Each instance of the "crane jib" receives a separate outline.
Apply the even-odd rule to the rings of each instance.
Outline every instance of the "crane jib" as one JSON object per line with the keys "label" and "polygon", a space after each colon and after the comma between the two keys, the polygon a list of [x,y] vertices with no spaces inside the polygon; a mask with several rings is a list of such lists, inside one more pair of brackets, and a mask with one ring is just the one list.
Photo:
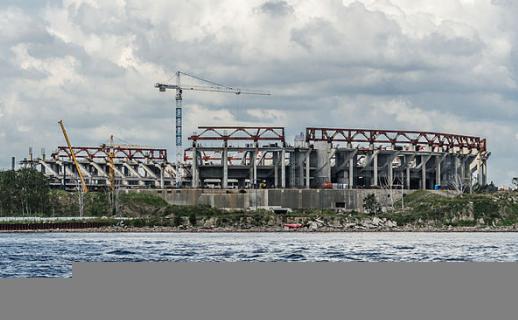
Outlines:
{"label": "crane jib", "polygon": [[[237,95],[245,94],[250,95],[272,95],[268,92],[250,90],[244,90],[237,88],[231,87],[195,76],[181,71],[176,71],[176,84],[155,83],[155,88],[158,88],[160,92],[165,92],[167,89],[176,90],[176,130],[175,134],[177,171],[176,172],[176,182],[178,187],[182,183],[179,171],[180,169],[183,157],[182,134],[182,90],[209,92],[230,93]],[[183,75],[204,83],[209,85],[201,86],[203,85],[181,85],[181,75]],[[193,186],[198,184],[193,179]]]}

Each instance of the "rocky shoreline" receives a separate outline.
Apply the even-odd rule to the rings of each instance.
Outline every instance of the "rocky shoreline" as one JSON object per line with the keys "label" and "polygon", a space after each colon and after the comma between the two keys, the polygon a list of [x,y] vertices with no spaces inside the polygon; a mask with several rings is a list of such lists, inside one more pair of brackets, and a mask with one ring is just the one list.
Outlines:
{"label": "rocky shoreline", "polygon": [[218,227],[210,228],[196,227],[184,228],[164,226],[148,227],[122,227],[115,226],[111,227],[88,228],[80,229],[50,229],[28,230],[6,231],[0,231],[0,233],[371,233],[382,232],[405,233],[430,232],[431,233],[443,233],[478,232],[483,233],[506,232],[518,232],[518,226],[494,227],[454,227],[450,226],[446,227],[413,227],[409,226],[388,228],[372,228],[366,229],[321,227],[316,229],[310,229],[306,227],[302,227],[297,229],[289,229],[285,227],[276,226],[268,227],[251,227],[246,229],[229,227]]}

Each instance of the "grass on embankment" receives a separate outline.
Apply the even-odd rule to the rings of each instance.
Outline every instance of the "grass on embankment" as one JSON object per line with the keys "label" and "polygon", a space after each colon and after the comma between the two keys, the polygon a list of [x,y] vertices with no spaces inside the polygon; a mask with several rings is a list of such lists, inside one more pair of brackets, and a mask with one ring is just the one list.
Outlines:
{"label": "grass on embankment", "polygon": [[406,195],[404,199],[404,210],[400,201],[394,205],[395,209],[383,215],[395,220],[400,225],[415,223],[421,221],[433,221],[439,224],[457,226],[474,226],[482,222],[483,224],[512,225],[518,222],[518,193],[514,192],[478,193],[450,196],[436,192],[424,191],[416,191],[416,192]]}

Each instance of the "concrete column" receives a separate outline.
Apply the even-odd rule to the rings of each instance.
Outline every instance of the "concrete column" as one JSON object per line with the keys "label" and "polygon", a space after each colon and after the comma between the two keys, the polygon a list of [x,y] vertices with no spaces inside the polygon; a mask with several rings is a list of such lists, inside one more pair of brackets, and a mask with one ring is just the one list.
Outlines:
{"label": "concrete column", "polygon": [[424,191],[426,188],[426,165],[425,156],[421,156],[421,161],[422,161],[421,166],[422,176],[421,187]]}
{"label": "concrete column", "polygon": [[281,188],[285,188],[286,186],[286,177],[285,158],[285,151],[284,146],[281,152],[281,157],[280,161],[281,169]]}
{"label": "concrete column", "polygon": [[222,157],[223,175],[222,188],[226,189],[227,187],[228,189],[228,150],[226,144],[223,150]]}
{"label": "concrete column", "polygon": [[310,155],[311,151],[307,151],[305,157],[305,185],[306,189],[309,189],[310,187]]}
{"label": "concrete column", "polygon": [[[191,169],[192,171],[192,188],[198,188],[198,177],[197,154],[197,148],[195,147],[193,147],[193,153]],[[179,172],[177,167],[177,174]]]}
{"label": "concrete column", "polygon": [[165,185],[164,184],[164,172],[165,168],[163,164],[160,168],[160,188],[163,189],[164,189]]}
{"label": "concrete column", "polygon": [[257,154],[257,149],[255,150],[250,152],[250,172],[249,179],[253,189],[257,184],[257,166],[256,162]]}
{"label": "concrete column", "polygon": [[349,160],[349,188],[352,189],[354,184],[354,160],[355,156],[354,156],[350,159]]}
{"label": "concrete column", "polygon": [[476,163],[477,177],[477,181],[479,185],[483,185],[483,181],[482,164],[482,160],[480,156],[481,155],[478,155],[476,161],[477,161]]}
{"label": "concrete column", "polygon": [[305,161],[306,155],[299,151],[298,153],[297,151],[297,168],[298,176],[297,181],[296,183],[298,188],[301,188],[305,186],[305,167],[304,163]]}
{"label": "concrete column", "polygon": [[279,184],[278,174],[279,158],[279,152],[274,152],[274,157],[273,161],[274,167],[274,184],[275,188],[278,188]]}
{"label": "concrete column", "polygon": [[373,179],[372,184],[373,186],[377,186],[378,184],[378,155],[379,154],[375,153],[373,155]]}
{"label": "concrete column", "polygon": [[411,173],[410,168],[407,164],[406,173],[406,187],[409,191],[410,188],[411,180]]}
{"label": "concrete column", "polygon": [[459,163],[459,159],[457,155],[454,155],[454,171],[455,183],[457,183],[456,179],[458,179],[458,171]]}
{"label": "concrete column", "polygon": [[441,185],[441,156],[436,156],[436,183],[437,185]]}
{"label": "concrete column", "polygon": [[389,187],[392,187],[393,185],[393,171],[392,160],[388,162],[388,183]]}
{"label": "concrete column", "polygon": [[[463,183],[465,183],[466,177],[465,171],[467,170],[465,170],[466,164],[466,159],[462,159],[461,162],[461,167],[460,178]],[[470,183],[471,185],[471,182]]]}
{"label": "concrete column", "polygon": [[485,161],[483,161],[482,167],[482,171],[483,179],[482,177],[483,185],[485,185],[487,184],[487,162]]}

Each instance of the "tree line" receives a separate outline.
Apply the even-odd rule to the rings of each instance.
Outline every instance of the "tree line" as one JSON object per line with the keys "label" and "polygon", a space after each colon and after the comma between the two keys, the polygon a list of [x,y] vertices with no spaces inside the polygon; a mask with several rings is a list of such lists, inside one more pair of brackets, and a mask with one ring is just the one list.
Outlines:
{"label": "tree line", "polygon": [[49,207],[49,196],[50,190],[48,180],[43,174],[33,169],[27,168],[14,171],[0,171],[0,216],[21,215],[31,215],[44,213],[48,211]]}

